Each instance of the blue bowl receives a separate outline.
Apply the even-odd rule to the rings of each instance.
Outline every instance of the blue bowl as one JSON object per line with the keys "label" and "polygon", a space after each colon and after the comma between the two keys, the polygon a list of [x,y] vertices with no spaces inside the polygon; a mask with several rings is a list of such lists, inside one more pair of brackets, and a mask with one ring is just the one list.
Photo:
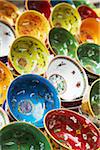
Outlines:
{"label": "blue bowl", "polygon": [[58,94],[56,90],[52,84],[46,79],[38,75],[28,74],[17,77],[13,82],[12,82],[8,90],[7,96],[8,104],[10,111],[13,116],[16,120],[22,121],[29,122],[40,128],[44,127],[43,121],[44,117],[45,114],[49,111],[53,109],[60,108],[60,99],[58,98]]}
{"label": "blue bowl", "polygon": [[72,5],[74,5],[73,1],[71,0],[51,0],[50,2],[52,6],[54,6],[58,4],[59,3],[64,2],[68,3]]}

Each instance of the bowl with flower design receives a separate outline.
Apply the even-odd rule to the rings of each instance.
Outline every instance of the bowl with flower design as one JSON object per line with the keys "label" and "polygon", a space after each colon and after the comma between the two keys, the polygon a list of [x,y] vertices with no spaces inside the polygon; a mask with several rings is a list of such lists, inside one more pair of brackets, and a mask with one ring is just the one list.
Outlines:
{"label": "bowl with flower design", "polygon": [[99,131],[94,124],[91,123],[91,121],[75,112],[70,110],[65,109],[61,108],[63,109],[53,110],[48,112],[45,117],[44,120],[45,129],[46,131],[54,141],[63,147],[70,150],[74,149],[75,150],[89,150],[91,149],[95,150],[99,148],[100,144],[100,140],[99,139],[100,135]]}

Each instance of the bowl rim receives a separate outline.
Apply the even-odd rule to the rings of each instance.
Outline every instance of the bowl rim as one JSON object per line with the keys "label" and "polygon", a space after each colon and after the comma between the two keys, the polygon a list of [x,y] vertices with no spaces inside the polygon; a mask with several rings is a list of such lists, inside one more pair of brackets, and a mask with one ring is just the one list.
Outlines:
{"label": "bowl rim", "polygon": [[[54,111],[54,112],[57,111],[66,111],[77,115],[78,116],[79,116],[85,119],[86,120],[88,120],[91,125],[96,129],[99,135],[100,135],[99,132],[100,134],[99,130],[89,119],[82,115],[77,113],[77,112],[64,108],[59,108],[61,109],[54,109],[46,113],[46,115],[44,117],[44,127],[47,133],[47,135],[48,133],[50,137],[57,143],[63,147],[68,149],[69,150],[73,150],[71,149],[64,144],[63,144],[53,137],[53,136],[49,131],[46,125],[46,122],[45,121],[48,114]],[[98,150],[98,149],[97,148],[97,150]]]}
{"label": "bowl rim", "polygon": [[[14,64],[11,56],[11,52],[13,48],[13,45],[18,41],[23,39],[24,38],[28,38],[26,39],[30,38],[33,42],[35,40],[44,47],[44,49],[48,56],[48,61],[45,67],[47,68],[48,67],[49,57],[50,54],[48,49],[47,48],[44,44],[45,43],[40,42],[42,41],[40,40],[35,37],[27,35],[26,36],[24,35],[17,37],[13,42],[10,48],[9,55],[8,53],[8,58],[12,66],[16,71],[17,72],[21,75],[23,74],[19,72],[16,68]],[[38,73],[41,75],[45,73],[45,69],[44,71],[41,72],[43,73]],[[32,74],[30,73],[24,73],[27,74]]]}
{"label": "bowl rim", "polygon": [[88,44],[91,45],[91,44],[99,46],[98,44],[94,43],[81,43],[78,47],[76,51],[76,59],[83,68],[92,75],[95,76],[100,77],[100,75],[95,73],[94,73],[82,65],[79,59],[78,52],[78,51],[80,47]]}
{"label": "bowl rim", "polygon": [[[24,76],[28,76],[26,75],[30,76],[30,75],[34,77],[38,77],[42,79],[47,83],[49,83],[49,85],[51,85],[54,90],[55,90],[59,104],[59,109],[61,106],[61,102],[60,98],[56,89],[50,82],[51,81],[49,81],[45,78],[39,75],[35,74],[23,74],[25,75],[20,75],[13,80],[10,85],[7,91],[6,96],[6,101],[8,105],[8,108],[11,114],[15,120],[20,121],[16,118],[18,117],[15,117],[15,116],[11,110],[8,102],[9,101],[8,98],[9,90],[13,83],[14,82],[19,78]],[[41,129],[44,128],[44,122],[41,128],[40,126],[37,127],[36,125],[36,127]],[[27,122],[29,123],[28,120]],[[44,118],[44,117],[43,116],[43,118]],[[22,122],[23,122],[23,121],[22,120]],[[32,124],[32,123],[31,122],[31,124]],[[34,124],[34,126],[35,126],[35,125]]]}
{"label": "bowl rim", "polygon": [[8,116],[2,107],[0,107],[0,111],[4,117],[3,120],[5,119],[6,123],[0,130],[6,125],[7,125],[11,122],[10,121]]}
{"label": "bowl rim", "polygon": [[[84,96],[88,88],[88,78],[85,71],[82,67],[78,61],[68,56],[58,55],[56,56],[49,62],[47,70],[44,75],[46,77],[47,77],[48,80],[49,76],[47,74],[48,69],[54,60],[55,61],[57,59],[61,58],[62,59],[66,59],[74,63],[75,65],[76,63],[76,65],[82,73],[83,73],[86,85],[83,96],[79,96],[81,97],[79,98],[75,100],[73,99],[74,102],[81,100],[79,99],[82,98]],[[62,101],[64,100],[61,101],[66,103],[66,101]],[[69,101],[67,102],[71,102],[73,101]],[[55,72],[54,71],[54,73],[55,73]],[[53,74],[53,73],[52,72],[52,74]],[[61,98],[61,97],[60,96],[60,98]]]}
{"label": "bowl rim", "polygon": [[49,138],[42,132],[44,131],[42,131],[34,125],[28,122],[20,121],[14,121],[12,122],[11,122],[7,125],[4,126],[1,130],[1,131],[5,129],[5,128],[13,125],[17,124],[21,125],[19,124],[24,124],[30,126],[31,126],[31,129],[33,126],[34,129],[41,133],[42,137],[43,135],[46,140],[48,144],[49,142],[49,145],[51,149],[52,150],[53,150],[52,145],[49,141]]}

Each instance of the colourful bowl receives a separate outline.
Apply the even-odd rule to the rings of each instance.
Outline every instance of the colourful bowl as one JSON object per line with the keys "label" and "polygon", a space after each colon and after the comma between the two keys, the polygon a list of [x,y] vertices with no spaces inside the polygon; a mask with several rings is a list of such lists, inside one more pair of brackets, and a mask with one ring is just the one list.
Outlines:
{"label": "colourful bowl", "polygon": [[18,36],[23,35],[28,35],[36,37],[36,38],[41,40],[41,41],[45,42],[46,39],[50,29],[50,26],[48,20],[45,18],[46,17],[37,11],[33,10],[28,10],[30,11],[26,11],[19,16],[16,22],[16,32]]}
{"label": "colourful bowl", "polygon": [[10,48],[10,47],[12,43],[15,39],[15,33],[14,29],[10,26],[11,25],[6,22],[7,21],[0,20],[0,38],[1,36],[0,43],[0,57],[7,56],[9,52]]}
{"label": "colourful bowl", "polygon": [[81,22],[81,19],[79,14],[76,8],[72,7],[70,4],[66,3],[61,3],[59,4],[58,4],[54,7],[52,11],[50,20],[52,27],[62,27],[66,29],[71,32],[71,33],[75,35],[78,34]]}
{"label": "colourful bowl", "polygon": [[91,8],[85,5],[82,5],[77,8],[82,20],[90,17],[93,18],[97,18],[98,17],[95,11]]}
{"label": "colourful bowl", "polygon": [[9,119],[5,111],[0,107],[0,131],[2,127],[3,128],[5,125],[9,124]]}
{"label": "colourful bowl", "polygon": [[100,18],[88,18],[83,20],[81,25],[80,28],[80,36],[79,34],[80,40],[82,43],[87,42],[91,42],[91,41],[96,44],[100,44],[100,36],[99,32],[100,28]]}
{"label": "colourful bowl", "polygon": [[12,25],[14,25],[14,23],[15,23],[17,18],[19,14],[19,10],[16,5],[15,5],[12,3],[5,0],[0,0],[0,18],[6,20]]}
{"label": "colourful bowl", "polygon": [[76,102],[81,100],[87,89],[88,83],[87,77],[85,72],[81,66],[74,60],[67,56],[58,56],[51,60],[51,61],[46,72],[46,76],[49,81],[54,85],[58,92],[60,97],[62,98],[62,103],[72,102],[74,106]]}
{"label": "colourful bowl", "polygon": [[26,0],[25,2],[25,6],[27,10],[34,10],[38,11],[43,14],[44,14],[47,19],[49,19],[51,11],[51,10],[50,6],[51,8],[50,3],[48,0],[43,0],[39,1],[33,0],[34,1],[30,0]]}
{"label": "colourful bowl", "polygon": [[53,86],[49,81],[42,77],[37,75],[28,74],[26,75],[20,76],[15,79],[11,84],[8,90],[7,96],[8,104],[11,114],[13,115],[16,120],[30,122],[36,126],[40,128],[44,127],[43,120],[44,116],[49,110],[53,109],[60,108],[60,101],[58,97],[58,94]]}
{"label": "colourful bowl", "polygon": [[13,77],[11,73],[7,67],[0,61],[0,104],[1,104],[5,101],[6,97],[7,90],[10,84],[13,79]]}
{"label": "colourful bowl", "polygon": [[96,7],[93,3],[90,3],[93,1],[90,2],[86,0],[74,0],[74,5],[77,7],[81,5],[85,5],[93,9],[93,8],[97,8]]}
{"label": "colourful bowl", "polygon": [[55,27],[56,28],[51,29],[49,33],[49,42],[50,48],[53,52],[54,54],[59,55],[63,55],[67,56],[68,55],[73,58],[75,58],[75,53],[77,52],[75,52],[78,46],[78,43],[74,37],[70,32],[63,28],[59,28]]}
{"label": "colourful bowl", "polygon": [[99,59],[100,51],[100,46],[96,44],[92,43],[85,43],[81,45],[80,45],[77,50],[77,58],[81,65],[90,73],[95,76],[100,76],[100,57]]}
{"label": "colourful bowl", "polygon": [[44,136],[44,134],[38,129],[34,126],[28,123],[22,122],[15,122],[13,123],[12,123],[4,127],[0,132],[0,140],[1,138],[0,146],[2,149],[3,150],[20,150],[18,149],[23,150],[23,149],[26,150],[52,150],[52,148],[46,136]]}
{"label": "colourful bowl", "polygon": [[32,73],[41,74],[45,73],[45,72],[47,69],[49,56],[49,52],[46,47],[45,47],[43,43],[42,43],[37,39],[33,37],[29,36],[22,36],[18,38],[13,42],[10,52],[9,57],[10,61],[15,69],[19,74],[23,74]]}
{"label": "colourful bowl", "polygon": [[98,149],[100,145],[100,141],[99,136],[100,138],[100,133],[98,129],[87,119],[81,115],[73,111],[65,109],[59,109],[57,110],[53,110],[47,113],[44,119],[45,130],[46,130],[48,134],[52,137],[53,140],[63,147],[70,150],[96,150]]}
{"label": "colourful bowl", "polygon": [[74,5],[73,1],[71,0],[55,0],[57,1],[53,0],[50,0],[51,5],[54,6],[60,3],[64,2],[68,3],[72,5]]}

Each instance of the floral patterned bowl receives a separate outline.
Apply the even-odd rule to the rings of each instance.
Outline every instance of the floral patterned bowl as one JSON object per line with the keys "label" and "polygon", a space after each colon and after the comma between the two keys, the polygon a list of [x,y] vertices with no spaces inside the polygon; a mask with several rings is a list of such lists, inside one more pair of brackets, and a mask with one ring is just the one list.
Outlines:
{"label": "floral patterned bowl", "polygon": [[82,66],[89,72],[87,73],[90,73],[95,76],[100,76],[100,61],[99,57],[100,51],[100,46],[96,44],[92,43],[85,43],[83,44],[82,44],[78,47],[77,52],[77,57]]}
{"label": "floral patterned bowl", "polygon": [[7,67],[6,68],[5,64],[0,61],[0,104],[4,104],[3,103],[5,100],[6,99],[6,95],[8,88],[10,84],[13,79],[13,77],[11,73]]}
{"label": "floral patterned bowl", "polygon": [[47,79],[54,85],[58,92],[60,97],[62,100],[62,105],[64,106],[71,102],[73,106],[78,102],[79,104],[81,99],[85,93],[87,89],[88,83],[86,74],[82,67],[74,60],[67,56],[58,56],[51,60],[51,61],[49,65],[45,75],[46,75]]}
{"label": "floral patterned bowl", "polygon": [[50,26],[48,20],[45,18],[46,17],[39,12],[34,10],[28,10],[30,11],[26,11],[19,16],[16,22],[16,32],[18,36],[23,35],[28,35],[33,36],[42,41],[43,42],[45,42],[46,39],[49,31],[50,30]]}
{"label": "floral patterned bowl", "polygon": [[[10,26],[11,25],[6,22],[7,21],[0,20],[0,37],[2,37],[0,40],[0,57],[3,57],[8,55],[10,48],[10,47],[12,43],[15,39],[15,33],[14,29]],[[6,45],[5,43],[6,40]]]}
{"label": "floral patterned bowl", "polygon": [[9,119],[5,111],[0,107],[0,131],[2,127],[3,128],[5,125],[9,124]]}
{"label": "floral patterned bowl", "polygon": [[67,3],[59,3],[61,4],[57,4],[53,9],[51,15],[50,20],[52,27],[62,27],[66,29],[72,33],[72,34],[76,35],[78,33],[81,22],[81,19],[79,14],[76,8],[75,8],[69,4]]}
{"label": "floral patterned bowl", "polygon": [[64,109],[59,109],[57,110],[53,110],[47,113],[44,119],[45,130],[46,130],[49,135],[50,135],[52,139],[63,147],[64,147],[70,150],[96,150],[99,148],[100,144],[100,138],[99,140],[100,135],[99,131],[89,120],[75,112],[70,110]]}
{"label": "floral patterned bowl", "polygon": [[44,127],[43,120],[44,116],[48,111],[53,109],[60,108],[60,101],[58,97],[58,94],[56,90],[50,82],[44,78],[40,76],[31,74],[26,74],[28,75],[23,75],[16,78],[11,84],[8,90],[7,97],[8,105],[11,113],[16,120],[30,122],[36,126],[40,128]]}
{"label": "floral patterned bowl", "polygon": [[78,46],[78,42],[77,41],[74,37],[70,32],[63,28],[59,28],[55,27],[56,28],[51,29],[49,33],[49,42],[50,48],[53,52],[54,54],[59,55],[66,55],[64,56],[68,55],[72,57],[72,58],[76,58],[75,57],[76,52],[75,52]]}
{"label": "floral patterned bowl", "polygon": [[48,141],[48,140],[41,131],[34,126],[28,123],[22,122],[14,122],[8,125],[3,128],[2,129],[0,132],[0,140],[1,138],[0,146],[2,150],[19,150],[17,149],[24,150],[52,150],[52,148],[49,142]]}
{"label": "floral patterned bowl", "polygon": [[82,43],[87,42],[92,42],[96,44],[100,44],[100,36],[99,32],[100,26],[100,18],[87,18],[83,20],[81,25],[80,28],[80,32],[79,36],[80,40]]}
{"label": "floral patterned bowl", "polygon": [[42,74],[46,71],[48,64],[49,51],[48,50],[43,43],[42,43],[37,39],[33,37],[29,36],[22,36],[18,38],[13,42],[9,55],[9,58],[11,63],[15,69],[19,74],[34,73],[38,74]]}
{"label": "floral patterned bowl", "polygon": [[43,14],[44,14],[47,19],[49,19],[51,11],[51,10],[50,6],[51,8],[50,3],[48,0],[35,1],[37,0],[26,0],[25,2],[25,6],[27,10],[34,10],[38,11]]}
{"label": "floral patterned bowl", "polygon": [[85,5],[82,5],[77,8],[82,20],[90,17],[95,18],[97,18],[98,17],[95,11],[91,8]]}

